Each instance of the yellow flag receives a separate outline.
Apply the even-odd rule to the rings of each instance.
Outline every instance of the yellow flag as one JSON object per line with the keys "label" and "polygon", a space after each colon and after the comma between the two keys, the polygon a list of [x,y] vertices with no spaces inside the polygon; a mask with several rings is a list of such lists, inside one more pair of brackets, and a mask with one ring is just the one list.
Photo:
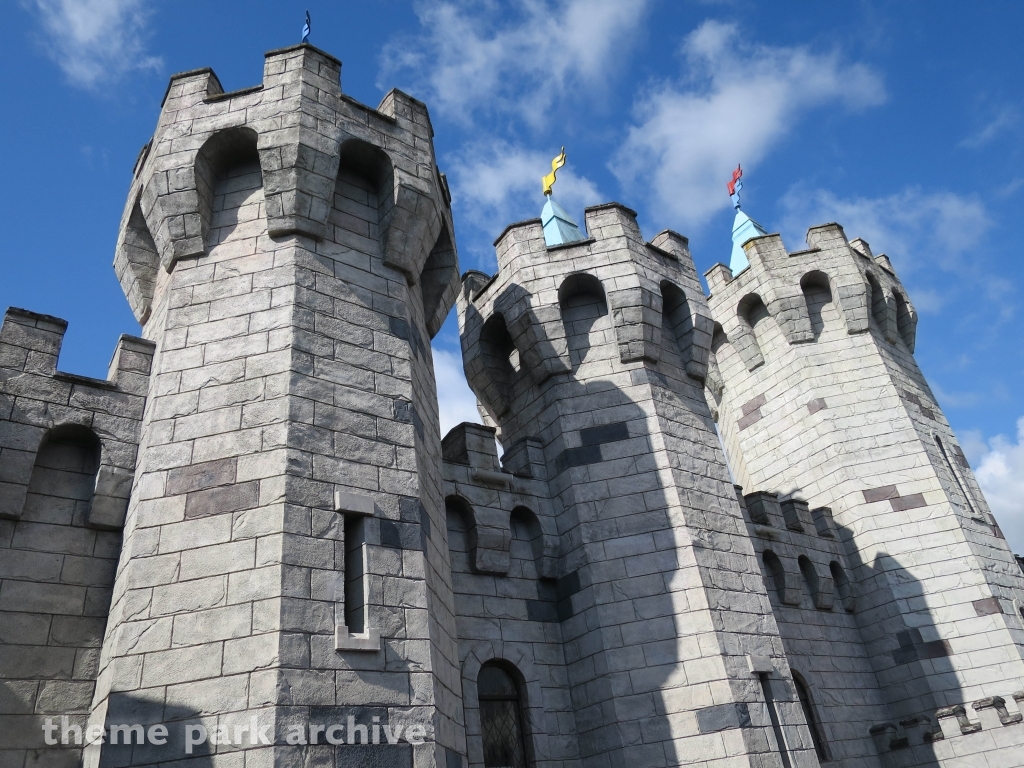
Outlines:
{"label": "yellow flag", "polygon": [[566,155],[563,146],[560,155],[555,158],[551,161],[551,173],[546,175],[542,178],[543,188],[543,193],[547,196],[552,194],[552,187],[556,180],[557,170],[564,166],[566,159]]}

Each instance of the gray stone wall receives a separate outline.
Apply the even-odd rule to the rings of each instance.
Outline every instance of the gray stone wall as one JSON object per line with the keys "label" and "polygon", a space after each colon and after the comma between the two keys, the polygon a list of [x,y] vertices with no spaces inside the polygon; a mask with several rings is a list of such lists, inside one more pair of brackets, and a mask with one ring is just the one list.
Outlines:
{"label": "gray stone wall", "polygon": [[[424,746],[338,747],[323,742],[302,750],[315,760],[362,760],[369,748],[389,765],[441,766],[465,752],[447,554],[419,532],[444,529],[437,408],[428,340],[452,304],[458,275],[448,202],[430,145],[431,128],[424,105],[393,91],[375,111],[340,94],[338,61],[306,45],[267,54],[263,85],[226,95],[209,69],[173,77],[154,137],[140,161],[124,214],[115,267],[157,353],[142,432],[142,447],[91,721],[110,724],[131,718],[169,723],[178,745],[185,724],[231,729],[252,721],[272,727],[278,744],[203,745],[202,756],[240,755],[253,764],[296,752],[283,744],[291,724],[346,723],[349,714],[368,724],[425,726]],[[87,754],[89,764],[149,764],[171,759],[166,752],[105,747]],[[362,633],[346,625],[346,585],[361,585]],[[346,580],[346,568],[361,570],[359,577]]]}
{"label": "gray stone wall", "polygon": [[[499,427],[500,440],[510,455],[507,468],[529,464],[531,440],[543,457],[559,547],[555,573],[559,623],[581,765],[757,764],[779,750],[762,689],[748,657],[772,658],[769,683],[793,764],[814,764],[810,734],[803,722],[765,589],[702,392],[711,340],[711,320],[683,237],[664,232],[651,243],[643,241],[631,210],[612,204],[586,210],[589,241],[549,250],[537,221],[512,226],[497,240],[499,274],[494,278],[468,273],[459,305],[464,360],[470,384]],[[478,533],[476,563],[482,563]]]}
{"label": "gray stone wall", "polygon": [[0,503],[0,765],[30,768],[39,765],[79,765],[82,743],[46,748],[44,722],[50,717],[59,727],[49,735],[58,741],[64,725],[71,736],[85,726],[96,682],[100,651],[121,543],[121,532],[135,463],[139,427],[153,346],[139,338],[121,337],[106,381],[59,373],[55,370],[66,323],[56,318],[10,308],[0,329]]}
{"label": "gray stone wall", "polygon": [[[276,742],[202,743],[188,764],[483,768],[480,668],[499,663],[518,685],[526,753],[533,768],[644,766],[866,766],[1011,765],[1024,744],[1023,577],[914,356],[917,315],[889,260],[833,224],[811,229],[808,250],[788,254],[777,235],[745,244],[751,267],[735,277],[719,264],[707,274],[712,296],[705,298],[685,238],[668,230],[645,242],[631,210],[614,203],[586,209],[587,240],[548,249],[538,220],[511,225],[497,240],[498,275],[459,274],[447,183],[436,164],[426,106],[394,90],[373,110],[340,93],[340,62],[307,44],[267,53],[262,84],[226,94],[210,69],[172,77],[154,135],[138,157],[119,232],[113,266],[146,339],[123,336],[103,382],[56,371],[64,321],[12,308],[0,328],[0,768],[155,765],[182,759],[184,727],[202,724],[210,734],[270,726]],[[464,423],[441,439],[430,342],[457,299],[466,374],[491,427]],[[42,724],[55,715],[69,726],[168,723],[170,746],[47,746]],[[371,727],[424,725],[426,743],[382,746],[287,745],[293,727],[349,722]]]}
{"label": "gray stone wall", "polygon": [[[917,322],[909,297],[884,256],[874,257],[863,241],[848,242],[839,225],[824,225],[808,232],[809,250],[788,254],[777,236],[764,236],[745,244],[751,268],[733,277],[721,264],[709,271],[710,305],[717,323],[710,394],[733,466],[746,490],[769,491],[832,510],[856,594],[858,626],[888,710],[887,723],[876,723],[872,736],[883,756],[900,747],[895,765],[935,765],[944,746],[937,743],[936,711],[993,696],[1006,697],[1020,689],[1022,627],[1011,607],[1024,585],[1014,560],[985,504],[960,449],[912,356]],[[839,678],[824,675],[811,686],[846,685]],[[981,742],[954,749],[987,749]]]}

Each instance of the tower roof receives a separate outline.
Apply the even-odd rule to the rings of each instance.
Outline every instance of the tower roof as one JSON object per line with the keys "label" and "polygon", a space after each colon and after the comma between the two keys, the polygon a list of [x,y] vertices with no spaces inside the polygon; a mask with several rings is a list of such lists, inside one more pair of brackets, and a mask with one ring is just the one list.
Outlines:
{"label": "tower roof", "polygon": [[734,276],[750,265],[742,245],[749,239],[768,234],[760,225],[741,211],[740,193],[743,188],[742,178],[743,174],[741,166],[738,165],[732,176],[727,188],[736,210],[732,233],[733,245],[729,268]]}
{"label": "tower roof", "polygon": [[750,265],[742,245],[752,238],[768,234],[766,230],[758,223],[737,207],[733,226],[732,235],[733,244],[729,268],[735,276]]}
{"label": "tower roof", "polygon": [[542,222],[545,242],[548,247],[585,240],[586,238],[575,222],[563,208],[549,195],[542,210],[541,218]]}

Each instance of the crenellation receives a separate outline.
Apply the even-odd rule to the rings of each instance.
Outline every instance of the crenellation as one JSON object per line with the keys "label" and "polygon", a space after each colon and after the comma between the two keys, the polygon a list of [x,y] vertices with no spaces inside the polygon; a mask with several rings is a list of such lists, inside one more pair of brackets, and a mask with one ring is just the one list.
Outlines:
{"label": "crenellation", "polygon": [[[703,292],[686,237],[668,229],[645,241],[633,211],[616,202],[586,208],[584,238],[548,247],[539,218],[512,224],[495,240],[498,273],[459,272],[448,182],[437,166],[427,105],[394,89],[373,109],[341,93],[341,62],[306,43],[266,53],[262,83],[226,93],[211,69],[172,76],[152,140],[139,152],[115,247],[114,271],[144,335],[120,337],[104,381],[57,371],[65,321],[11,308],[0,330],[0,675],[8,700],[0,717],[0,764],[52,758],[41,741],[43,717],[66,714],[79,727],[166,722],[173,746],[127,749],[113,742],[51,754],[69,764],[151,766],[180,760],[185,724],[267,726],[278,743],[216,746],[217,763],[293,763],[297,750],[316,763],[474,768],[506,762],[544,768],[636,765],[921,767],[1007,763],[1024,743],[1020,612],[1024,580],[957,441],[913,356],[918,316],[889,258],[830,223],[809,229],[806,249],[789,252],[776,233],[743,242],[747,268],[711,267]],[[465,372],[484,424],[462,423],[442,437],[430,343],[456,305]],[[426,743],[359,746],[284,744],[288,727],[347,721],[422,728]],[[521,750],[523,759],[489,756],[495,749]]]}

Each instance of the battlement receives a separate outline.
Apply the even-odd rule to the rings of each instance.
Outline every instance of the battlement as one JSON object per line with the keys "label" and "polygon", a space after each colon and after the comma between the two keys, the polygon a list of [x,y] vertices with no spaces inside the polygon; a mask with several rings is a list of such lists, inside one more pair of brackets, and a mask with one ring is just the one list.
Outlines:
{"label": "battlement", "polygon": [[518,356],[518,370],[528,374],[533,385],[540,385],[557,375],[571,374],[579,362],[574,363],[565,317],[566,308],[582,302],[593,302],[595,313],[610,315],[617,359],[620,365],[657,365],[662,355],[663,315],[668,313],[685,374],[700,382],[705,379],[712,324],[685,237],[667,229],[646,243],[637,224],[635,212],[616,202],[586,208],[585,219],[588,236],[585,240],[550,247],[546,245],[540,220],[529,220],[508,226],[495,242],[500,270],[492,277],[473,271],[465,273],[459,303],[464,362],[469,383],[496,420],[504,416],[523,385],[517,384],[518,372],[509,369],[505,361],[514,349]]}
{"label": "battlement", "polygon": [[[380,188],[379,213],[385,264],[402,272],[411,286],[427,273],[423,291],[430,295],[429,324],[434,334],[455,298],[458,275],[451,269],[455,251],[447,181],[436,167],[431,142],[433,131],[425,104],[395,89],[388,93],[375,110],[341,93],[341,62],[313,46],[302,44],[266,53],[262,84],[226,93],[212,69],[198,69],[171,76],[155,133],[137,161],[115,253],[114,268],[137,319],[145,325],[151,313],[159,273],[173,271],[176,262],[208,253],[214,188],[229,167],[248,162],[260,168],[268,237],[300,236],[318,242],[334,232],[330,218],[338,174],[342,169],[356,170]],[[426,261],[436,246],[439,263],[427,268]]]}
{"label": "battlement", "polygon": [[118,529],[123,523],[135,467],[136,449],[154,349],[153,343],[126,334],[120,337],[105,380],[61,372],[56,367],[67,323],[64,319],[11,307],[5,314],[0,331],[0,396],[8,406],[2,415],[7,422],[0,435],[0,519],[17,520],[21,519],[38,453],[52,434],[63,432],[90,433],[99,446],[99,466],[85,524],[97,529]]}
{"label": "battlement", "polygon": [[774,318],[790,344],[813,342],[817,338],[808,294],[824,290],[834,302],[849,334],[867,333],[873,326],[890,345],[901,341],[912,354],[916,341],[917,313],[886,255],[873,256],[867,243],[859,239],[849,242],[840,224],[830,223],[808,229],[806,250],[788,252],[777,233],[749,239],[743,246],[751,267],[734,276],[725,264],[717,264],[705,273],[710,293],[708,301],[716,320],[730,340],[735,340],[749,370],[758,367],[763,360],[751,339],[751,320],[762,307]]}
{"label": "battlement", "polygon": [[914,764],[927,762],[929,758],[970,760],[971,756],[984,761],[983,755],[991,750],[1019,748],[1020,725],[1024,719],[1021,710],[1024,706],[1024,691],[1017,691],[1006,696],[991,696],[975,701],[943,707],[935,711],[932,716],[922,715],[874,725],[869,731],[882,758],[909,753]]}

